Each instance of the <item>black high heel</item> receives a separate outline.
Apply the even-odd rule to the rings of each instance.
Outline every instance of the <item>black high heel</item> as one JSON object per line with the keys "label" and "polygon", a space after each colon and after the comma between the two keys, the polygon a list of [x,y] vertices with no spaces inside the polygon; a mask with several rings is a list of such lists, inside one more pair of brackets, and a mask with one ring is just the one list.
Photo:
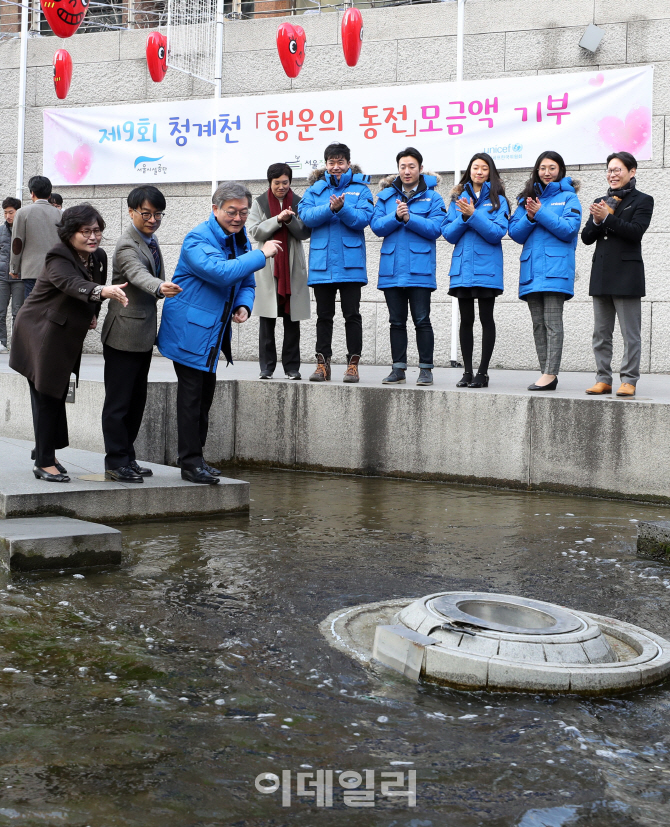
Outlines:
{"label": "black high heel", "polygon": [[474,388],[484,388],[488,387],[489,382],[489,378],[488,374],[477,373],[474,379],[467,387]]}
{"label": "black high heel", "polygon": [[473,380],[473,373],[465,371],[460,381],[456,385],[456,387],[468,387]]}
{"label": "black high heel", "polygon": [[70,477],[65,474],[61,473],[55,475],[45,471],[45,470],[34,466],[33,471],[35,478],[50,482],[54,482],[61,483],[70,482]]}
{"label": "black high heel", "polygon": [[553,381],[543,386],[535,384],[528,386],[528,391],[551,391],[556,390],[558,381],[558,377],[556,376]]}

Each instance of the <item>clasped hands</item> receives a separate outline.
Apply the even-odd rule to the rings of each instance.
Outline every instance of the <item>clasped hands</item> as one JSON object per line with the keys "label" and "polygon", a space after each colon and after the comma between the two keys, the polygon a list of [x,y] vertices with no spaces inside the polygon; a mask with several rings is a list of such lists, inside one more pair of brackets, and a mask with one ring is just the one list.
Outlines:
{"label": "clasped hands", "polygon": [[406,223],[409,221],[410,215],[408,203],[400,200],[401,199],[396,199],[397,208],[396,211],[396,216],[398,220],[402,220]]}
{"label": "clasped hands", "polygon": [[456,210],[462,214],[466,219],[470,217],[474,214],[475,209],[475,205],[469,199],[463,196],[457,200],[456,205]]}
{"label": "clasped hands", "polygon": [[329,205],[332,212],[335,213],[339,212],[344,205],[345,201],[345,197],[343,193],[341,196],[330,195]]}
{"label": "clasped hands", "polygon": [[279,223],[290,223],[295,214],[291,207],[283,210],[275,217]]}
{"label": "clasped hands", "polygon": [[599,224],[603,222],[607,216],[613,212],[604,201],[599,201],[601,202],[591,204],[589,207],[589,211],[593,218],[595,223]]}
{"label": "clasped hands", "polygon": [[528,197],[526,201],[525,205],[527,216],[530,220],[534,220],[536,213],[540,210],[542,205],[539,199],[535,199]]}

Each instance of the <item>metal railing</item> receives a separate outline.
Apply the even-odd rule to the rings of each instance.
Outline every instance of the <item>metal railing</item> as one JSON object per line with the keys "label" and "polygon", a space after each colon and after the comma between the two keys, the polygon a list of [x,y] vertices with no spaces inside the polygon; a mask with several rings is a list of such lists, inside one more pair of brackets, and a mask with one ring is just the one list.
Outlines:
{"label": "metal railing", "polygon": [[[229,19],[248,19],[313,14],[345,9],[351,5],[362,9],[381,8],[444,2],[456,2],[456,0],[360,0],[333,2],[321,0],[225,0],[225,17]],[[87,14],[77,33],[86,33],[110,30],[164,27],[167,23],[167,0],[90,0]],[[51,36],[52,32],[41,10],[39,0],[0,0],[0,41],[19,36],[22,3],[29,5],[30,36]]]}

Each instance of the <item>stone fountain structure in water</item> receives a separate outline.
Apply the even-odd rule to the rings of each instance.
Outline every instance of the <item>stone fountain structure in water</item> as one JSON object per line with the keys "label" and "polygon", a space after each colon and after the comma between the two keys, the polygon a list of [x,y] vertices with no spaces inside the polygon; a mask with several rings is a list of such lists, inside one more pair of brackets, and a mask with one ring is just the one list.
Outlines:
{"label": "stone fountain structure in water", "polygon": [[511,595],[463,592],[440,592],[413,601],[397,600],[359,606],[333,613],[319,627],[334,647],[366,664],[378,662],[414,680],[470,690],[519,691],[597,695],[629,691],[660,682],[670,674],[670,641],[631,624],[606,617]]}

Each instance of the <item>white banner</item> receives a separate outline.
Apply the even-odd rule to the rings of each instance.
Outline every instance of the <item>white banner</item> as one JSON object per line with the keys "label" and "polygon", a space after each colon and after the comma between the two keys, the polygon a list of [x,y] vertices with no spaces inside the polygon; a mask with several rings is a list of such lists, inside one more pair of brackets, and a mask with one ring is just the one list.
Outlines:
{"label": "white banner", "polygon": [[395,169],[395,154],[407,145],[416,146],[424,156],[426,169],[445,171],[463,167],[474,152],[489,152],[501,168],[531,167],[540,152],[551,149],[560,152],[568,164],[602,163],[611,151],[629,151],[641,161],[652,158],[651,125],[653,67],[446,83],[309,92],[99,107],[44,109],[43,171],[55,185],[181,182],[233,179],[265,179],[268,164],[287,161],[299,179],[322,163],[324,146],[336,140],[348,144],[353,158],[367,174],[384,174]]}

